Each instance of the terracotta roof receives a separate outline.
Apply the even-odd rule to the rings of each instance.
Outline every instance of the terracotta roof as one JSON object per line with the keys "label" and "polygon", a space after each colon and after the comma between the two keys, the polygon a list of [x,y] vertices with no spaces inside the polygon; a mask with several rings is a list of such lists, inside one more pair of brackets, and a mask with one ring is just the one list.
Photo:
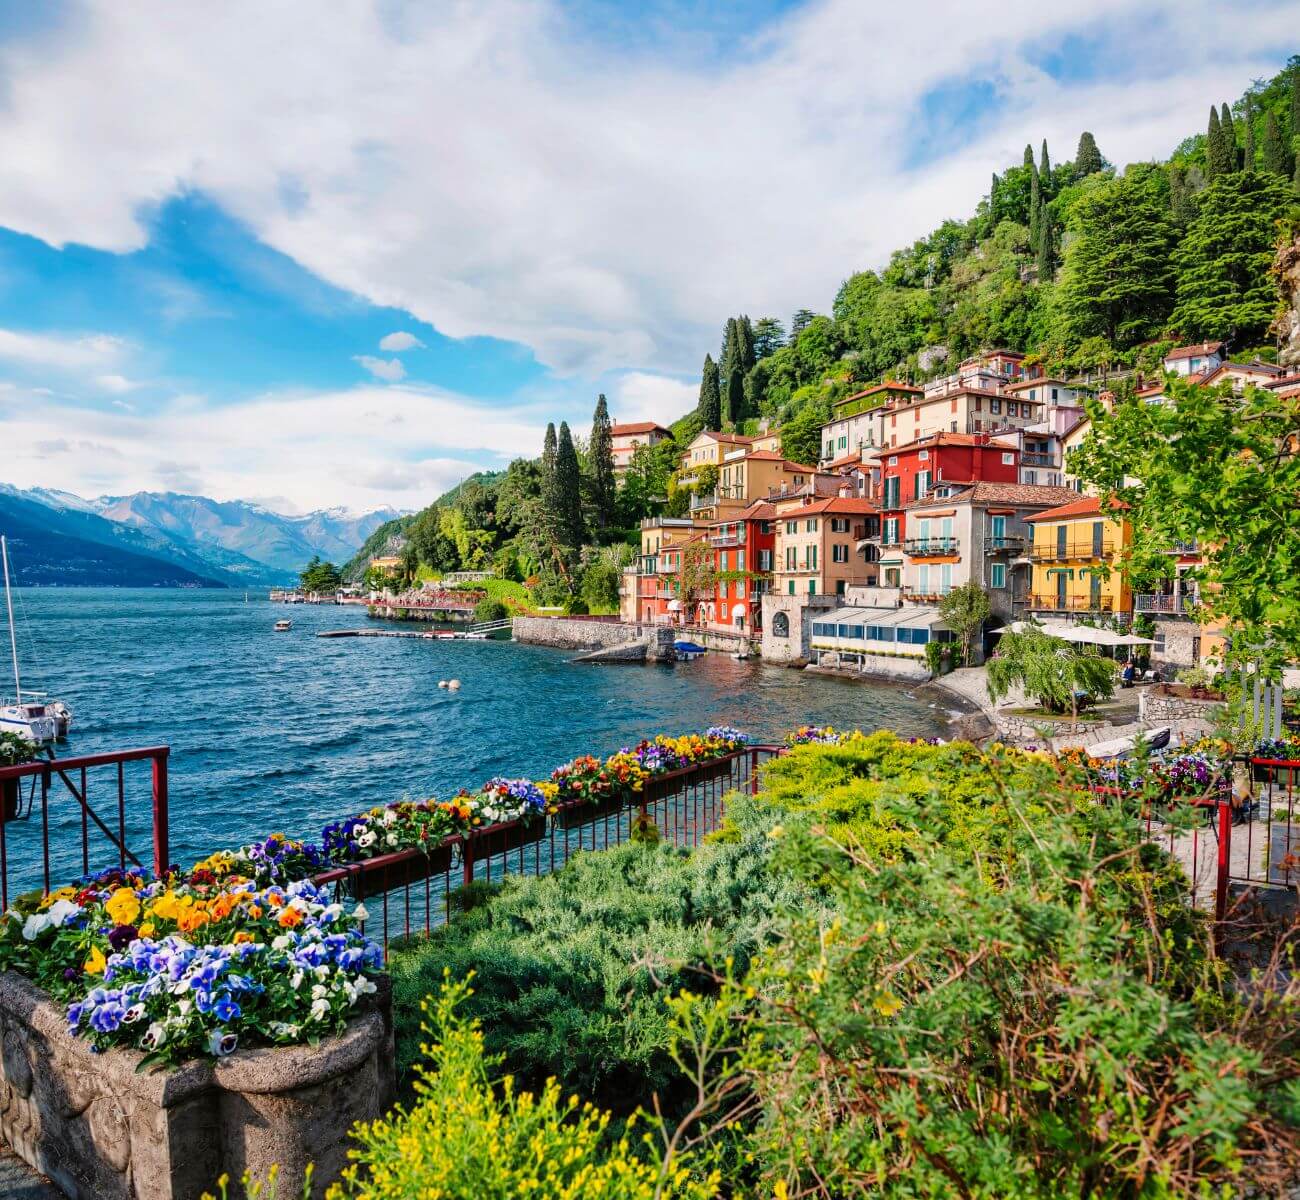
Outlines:
{"label": "terracotta roof", "polygon": [[957,504],[976,503],[1006,504],[1016,506],[1040,505],[1046,507],[1063,505],[1078,497],[1078,493],[1071,489],[1057,486],[978,481],[964,486],[963,490],[944,497],[934,497],[908,505],[908,509]]}
{"label": "terracotta roof", "polygon": [[772,504],[764,500],[756,500],[745,509],[720,524],[731,523],[742,520],[774,520],[777,512]]}
{"label": "terracotta roof", "polygon": [[922,388],[892,380],[887,380],[834,402],[833,407],[838,407],[860,398],[876,394],[885,391],[904,391],[919,394],[923,394]]}
{"label": "terracotta roof", "polygon": [[805,504],[801,503],[778,511],[778,515],[784,520],[797,515],[828,513],[841,513],[853,515],[864,515],[877,513],[879,509],[875,503],[864,498],[832,496]]}
{"label": "terracotta roof", "polygon": [[1196,345],[1182,347],[1172,350],[1165,355],[1163,361],[1176,361],[1201,355],[1216,353],[1222,350],[1224,343],[1220,341],[1214,342],[1207,341]]}
{"label": "terracotta roof", "polygon": [[[907,451],[948,446],[985,447],[997,450],[1016,450],[1015,444],[991,440],[1001,436],[997,433],[967,434],[939,431],[895,447],[881,447],[876,450],[874,457],[879,458]],[[1006,431],[1012,435],[1017,431]]]}
{"label": "terracotta roof", "polygon": [[1008,392],[1017,391],[1046,384],[1055,384],[1076,390],[1087,390],[1085,389],[1077,389],[1066,380],[1059,377],[1044,376],[1031,379],[1025,379],[1006,385],[1004,390]]}
{"label": "terracotta roof", "polygon": [[612,425],[610,430],[611,436],[627,436],[657,431],[670,434],[668,429],[654,422],[631,422],[633,423],[616,424]]}
{"label": "terracotta roof", "polygon": [[1199,383],[1206,386],[1213,384],[1217,379],[1234,371],[1241,372],[1251,372],[1269,377],[1269,382],[1283,374],[1282,369],[1271,364],[1263,363],[1251,363],[1247,364],[1225,361],[1220,364],[1215,370],[1200,375]]}
{"label": "terracotta roof", "polygon": [[854,465],[860,465],[862,461],[862,455],[860,451],[846,455],[834,460],[828,464],[824,470],[830,471],[837,470],[844,467]]}
{"label": "terracotta roof", "polygon": [[810,474],[815,472],[815,468],[797,463],[776,452],[764,450],[750,451],[746,459],[756,459],[762,461],[775,461],[783,463],[788,470]]}
{"label": "terracotta roof", "polygon": [[[1024,518],[1028,522],[1044,520],[1059,520],[1096,515],[1104,517],[1114,516],[1101,508],[1101,498],[1094,496],[1084,496],[1073,501]],[[1127,508],[1127,505],[1119,504],[1120,508]]]}

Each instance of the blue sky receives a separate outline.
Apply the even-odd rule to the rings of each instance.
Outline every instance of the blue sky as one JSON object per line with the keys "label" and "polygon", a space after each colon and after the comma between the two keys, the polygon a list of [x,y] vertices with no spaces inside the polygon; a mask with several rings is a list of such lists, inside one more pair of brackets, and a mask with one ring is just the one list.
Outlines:
{"label": "blue sky", "polygon": [[[597,392],[607,393],[617,418],[670,420],[693,404],[699,362],[729,316],[827,308],[842,277],[972,207],[996,170],[1047,136],[1055,161],[1070,157],[1084,121],[1115,163],[1168,153],[1219,102],[1282,65],[1292,50],[1294,4],[960,4],[929,0],[885,13],[851,1],[739,3],[512,0],[438,5],[352,0],[321,20],[316,6],[66,0],[41,6],[0,0],[0,450],[0,481],[93,493],[167,488],[257,499],[290,510],[337,504],[419,506],[470,471],[536,452],[548,418],[586,428]],[[1230,21],[1231,38],[1202,36]]]}

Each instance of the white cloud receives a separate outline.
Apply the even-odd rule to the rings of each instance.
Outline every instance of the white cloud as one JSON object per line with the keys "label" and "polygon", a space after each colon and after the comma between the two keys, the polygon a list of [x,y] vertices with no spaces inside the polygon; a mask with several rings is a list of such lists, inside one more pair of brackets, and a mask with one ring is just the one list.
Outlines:
{"label": "white cloud", "polygon": [[139,385],[133,381],[119,374],[111,373],[97,376],[95,382],[105,391],[116,394],[124,393],[135,389]]}
{"label": "white cloud", "polygon": [[698,400],[698,384],[645,372],[631,372],[619,378],[614,386],[610,397],[611,411],[615,423],[651,420],[667,425],[694,407]]}
{"label": "white cloud", "polygon": [[52,368],[57,370],[78,372],[103,367],[116,361],[124,353],[125,343],[119,339],[101,334],[83,336],[55,334],[39,334],[0,329],[0,359],[27,368]]}
{"label": "white cloud", "polygon": [[380,340],[379,347],[382,351],[393,352],[401,352],[416,348],[423,348],[425,344],[411,333],[404,331],[399,331],[387,335]]}
{"label": "white cloud", "polygon": [[330,504],[364,509],[388,502],[400,508],[420,508],[467,474],[486,466],[499,467],[520,454],[535,455],[540,444],[538,412],[524,404],[485,406],[437,389],[407,385],[381,386],[369,384],[346,390],[268,394],[219,408],[201,404],[185,395],[138,413],[71,404],[27,404],[20,388],[0,410],[0,444],[5,445],[4,480],[21,487],[53,487],[88,495],[164,489],[201,493],[220,499],[273,495],[304,512]]}
{"label": "white cloud", "polygon": [[[88,0],[60,39],[12,40],[0,53],[7,94],[1,120],[0,223],[60,244],[74,240],[123,251],[143,244],[150,207],[185,188],[206,191],[268,243],[316,273],[377,303],[403,308],[452,336],[487,334],[527,343],[552,368],[594,377],[607,370],[694,371],[728,313],[787,315],[794,306],[826,307],[841,279],[952,216],[969,213],[994,169],[1018,160],[1024,142],[1047,137],[1056,159],[1070,158],[1082,123],[1091,128],[1115,162],[1163,154],[1203,123],[1208,100],[1236,97],[1250,78],[1273,72],[1294,40],[1294,3],[1265,1],[1247,6],[1203,0],[1071,0],[973,5],[946,0],[887,6],[832,0],[807,4],[714,61],[676,61],[584,41],[558,0],[458,0],[432,7],[374,1],[335,6],[324,23],[313,3]],[[919,100],[938,84],[975,77],[992,82],[1006,106],[990,127],[956,133],[947,152],[920,171],[904,162]],[[1074,34],[1106,72],[1100,82],[1057,82],[1041,72],[1035,46]]]}
{"label": "white cloud", "polygon": [[406,373],[402,362],[396,358],[388,360],[366,355],[354,356],[354,360],[358,363],[375,377],[390,382],[396,382],[402,380]]}

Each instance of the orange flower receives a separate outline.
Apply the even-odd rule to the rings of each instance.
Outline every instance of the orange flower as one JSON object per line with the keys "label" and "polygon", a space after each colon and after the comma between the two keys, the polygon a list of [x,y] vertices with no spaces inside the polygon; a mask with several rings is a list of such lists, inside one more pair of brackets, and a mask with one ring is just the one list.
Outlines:
{"label": "orange flower", "polygon": [[265,893],[266,903],[272,908],[278,909],[282,907],[284,902],[280,897],[273,893]]}
{"label": "orange flower", "polygon": [[234,943],[245,943],[254,941],[253,935],[245,931],[241,930],[235,932],[232,939]]}
{"label": "orange flower", "polygon": [[288,928],[294,927],[301,923],[303,918],[301,912],[297,909],[293,907],[287,907],[282,910],[278,919],[278,923],[281,927]]}
{"label": "orange flower", "polygon": [[223,893],[212,902],[212,915],[215,920],[223,920],[234,910],[237,904],[237,897],[230,893]]}
{"label": "orange flower", "polygon": [[182,933],[189,933],[193,932],[210,921],[209,914],[203,908],[194,907],[185,910],[180,914],[177,920],[178,927]]}

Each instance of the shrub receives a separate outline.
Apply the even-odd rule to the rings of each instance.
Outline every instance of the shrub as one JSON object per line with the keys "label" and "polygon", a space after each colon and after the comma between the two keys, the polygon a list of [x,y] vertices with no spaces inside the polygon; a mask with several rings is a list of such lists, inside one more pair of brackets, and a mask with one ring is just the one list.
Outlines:
{"label": "shrub", "polygon": [[509,611],[503,602],[489,597],[485,598],[477,603],[473,612],[473,621],[478,622],[487,622],[503,620],[509,616]]}
{"label": "shrub", "polygon": [[466,983],[448,984],[424,1010],[429,1014],[427,1064],[420,1066],[415,1105],[354,1131],[359,1147],[349,1152],[353,1162],[327,1194],[331,1200],[407,1200],[414,1197],[487,1198],[524,1196],[539,1200],[599,1197],[605,1200],[702,1200],[718,1195],[718,1175],[695,1178],[689,1156],[668,1154],[661,1160],[649,1131],[636,1143],[628,1132],[616,1137],[610,1129],[610,1114],[563,1092],[553,1079],[534,1093],[518,1088],[512,1075],[492,1082],[496,1062],[486,1053],[481,1027],[458,1012],[471,995]]}

